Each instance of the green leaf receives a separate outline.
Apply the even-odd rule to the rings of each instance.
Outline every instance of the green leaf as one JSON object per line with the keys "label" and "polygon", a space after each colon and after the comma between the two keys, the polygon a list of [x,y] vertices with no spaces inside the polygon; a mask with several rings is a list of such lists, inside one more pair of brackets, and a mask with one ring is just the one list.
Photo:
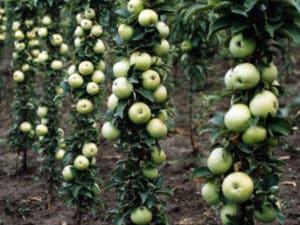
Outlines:
{"label": "green leaf", "polygon": [[287,24],[286,25],[283,29],[282,27],[283,32],[287,37],[292,39],[294,42],[299,43],[300,43],[300,27],[296,25],[290,24],[291,25]]}
{"label": "green leaf", "polygon": [[287,136],[290,134],[292,127],[291,129],[291,125],[288,120],[281,118],[277,119],[276,119],[270,123],[270,129],[274,132],[278,133],[282,135]]}
{"label": "green leaf", "polygon": [[213,176],[207,167],[201,167],[194,169],[192,176],[193,178],[204,177],[211,177]]}
{"label": "green leaf", "polygon": [[209,35],[208,33],[209,38],[211,36],[215,33],[221,30],[231,27],[232,23],[233,23],[233,19],[231,15],[226,15],[218,18],[214,21],[212,23],[209,29]]}

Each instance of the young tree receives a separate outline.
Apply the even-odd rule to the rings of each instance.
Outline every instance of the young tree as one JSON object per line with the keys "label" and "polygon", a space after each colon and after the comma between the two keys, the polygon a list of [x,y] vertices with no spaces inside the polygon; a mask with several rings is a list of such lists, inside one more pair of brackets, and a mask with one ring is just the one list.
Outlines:
{"label": "young tree", "polygon": [[[7,19],[5,6],[4,2],[0,2],[0,42],[1,56],[3,57],[2,51],[5,45],[5,43],[7,39]],[[4,93],[4,79],[3,70],[0,75],[0,96],[2,99],[2,97]],[[1,99],[0,100],[1,103]]]}

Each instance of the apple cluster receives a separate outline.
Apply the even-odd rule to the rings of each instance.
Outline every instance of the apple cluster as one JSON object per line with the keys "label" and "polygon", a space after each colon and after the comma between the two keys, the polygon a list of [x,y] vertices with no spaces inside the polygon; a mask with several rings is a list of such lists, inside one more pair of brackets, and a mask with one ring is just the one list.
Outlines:
{"label": "apple cluster", "polygon": [[7,29],[6,25],[7,19],[5,9],[2,7],[0,7],[0,42],[1,44],[5,42],[7,34]]}
{"label": "apple cluster", "polygon": [[[109,121],[105,122],[102,128],[102,134],[105,139],[109,141],[117,141],[119,149],[123,150],[128,155],[123,164],[118,165],[113,179],[122,179],[120,183],[114,183],[119,192],[120,197],[123,190],[126,196],[125,199],[135,199],[135,201],[126,206],[124,210],[130,214],[131,223],[138,225],[149,224],[157,219],[161,212],[145,200],[141,199],[137,193],[156,193],[149,187],[160,179],[158,168],[166,161],[166,154],[159,146],[158,141],[166,137],[168,130],[166,123],[168,119],[167,105],[168,101],[168,92],[163,83],[166,78],[168,72],[163,57],[167,56],[170,48],[169,42],[165,39],[169,36],[169,28],[164,22],[159,20],[159,15],[155,10],[151,9],[148,2],[141,0],[130,0],[127,4],[126,12],[128,16],[135,19],[129,20],[123,19],[118,28],[120,43],[125,49],[126,55],[122,52],[118,61],[114,64],[113,69],[114,80],[112,86],[112,94],[109,96],[107,104]],[[135,172],[130,178],[119,177],[118,172],[122,170],[127,171],[124,173],[131,173],[133,169]],[[120,207],[129,203],[119,198]],[[143,34],[145,37],[141,40],[135,38]],[[136,187],[135,182],[144,184],[141,187]],[[147,43],[148,39],[154,39],[151,44]],[[128,165],[131,163],[137,165],[133,168]],[[126,217],[127,213],[120,213]],[[123,218],[127,221],[130,218]]]}
{"label": "apple cluster", "polygon": [[[234,138],[230,137],[231,144],[224,146],[215,148],[210,154],[207,161],[207,167],[212,175],[213,179],[209,179],[202,189],[202,195],[206,202],[211,205],[219,204],[222,200],[224,204],[221,210],[221,221],[225,224],[231,224],[238,215],[242,205],[247,206],[249,202],[253,202],[258,201],[255,195],[256,179],[264,179],[263,173],[257,177],[251,170],[245,157],[250,155],[236,151],[239,146],[244,145],[253,151],[267,151],[260,146],[268,145],[268,139],[273,135],[268,131],[267,122],[268,118],[274,117],[277,113],[279,107],[279,103],[277,98],[270,87],[277,84],[278,71],[274,63],[263,59],[259,66],[246,62],[237,65],[226,73],[225,78],[226,89],[234,94],[231,107],[225,115],[224,120],[225,127]],[[245,61],[255,53],[257,47],[254,39],[247,38],[242,34],[235,34],[230,41],[229,50],[234,57]],[[273,207],[276,206],[276,197],[275,202],[270,200],[260,202],[260,208],[256,207],[254,211],[254,216],[257,220],[268,224],[277,218]],[[249,96],[246,98],[235,98],[239,95]]]}

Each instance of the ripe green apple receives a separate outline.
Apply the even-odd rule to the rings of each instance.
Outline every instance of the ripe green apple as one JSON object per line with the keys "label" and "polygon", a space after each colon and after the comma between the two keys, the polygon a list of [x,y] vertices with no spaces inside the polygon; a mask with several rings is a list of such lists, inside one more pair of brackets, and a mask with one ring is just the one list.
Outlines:
{"label": "ripe green apple", "polygon": [[55,159],[58,160],[62,160],[63,159],[65,154],[65,150],[61,149],[57,149],[59,150],[56,150]]}
{"label": "ripe green apple", "polygon": [[96,14],[96,13],[93,9],[89,8],[87,9],[86,9],[84,13],[84,17],[87,19],[91,19],[90,20],[94,18],[95,18]]}
{"label": "ripe green apple", "polygon": [[34,57],[38,57],[40,53],[41,53],[39,49],[35,49],[31,50],[31,55]]}
{"label": "ripe green apple", "polygon": [[120,37],[123,41],[127,41],[131,40],[132,36],[133,38],[134,31],[133,27],[129,25],[125,24],[121,24],[118,29],[118,32]]}
{"label": "ripe green apple", "polygon": [[25,79],[25,74],[21,71],[15,71],[13,74],[13,79],[15,82],[20,83],[24,81]]}
{"label": "ripe green apple", "polygon": [[142,169],[142,173],[144,177],[148,179],[153,180],[157,179],[159,175],[158,169],[154,167],[146,167]]}
{"label": "ripe green apple", "polygon": [[132,95],[133,91],[133,84],[124,77],[118,77],[113,83],[112,91],[119,99],[123,99],[127,98]]}
{"label": "ripe green apple", "polygon": [[157,66],[163,65],[163,61],[161,57],[155,56],[153,56],[152,59],[152,65],[159,65]]}
{"label": "ripe green apple", "polygon": [[124,59],[114,64],[113,69],[113,73],[115,77],[126,77],[128,76],[128,72],[130,68],[130,63],[128,59]]}
{"label": "ripe green apple", "polygon": [[43,63],[47,61],[49,58],[48,52],[47,51],[43,51],[38,55],[37,60],[39,63]]}
{"label": "ripe green apple", "polygon": [[162,85],[160,85],[154,92],[153,94],[155,103],[157,103],[161,104],[166,102],[168,98],[168,93],[166,87]]}
{"label": "ripe green apple", "polygon": [[142,207],[137,208],[132,211],[130,215],[131,222],[136,225],[149,225],[151,222],[153,218],[153,215],[151,211],[147,208],[142,206]]}
{"label": "ripe green apple", "polygon": [[20,30],[21,24],[19,21],[14,21],[12,25],[12,29],[13,31],[17,31],[19,28]]}
{"label": "ripe green apple", "polygon": [[157,117],[159,119],[164,122],[167,122],[169,118],[168,113],[166,110],[162,109],[161,109],[158,114]]}
{"label": "ripe green apple", "polygon": [[106,65],[104,61],[102,60],[100,60],[99,63],[96,64],[96,70],[100,70],[104,72],[106,68]]}
{"label": "ripe green apple", "polygon": [[152,64],[152,60],[151,56],[147,53],[139,52],[135,52],[131,55],[130,60],[130,65],[134,65],[136,69],[137,70],[141,71],[145,71],[149,69],[150,68]]}
{"label": "ripe green apple", "polygon": [[236,217],[238,213],[238,205],[235,203],[229,203],[222,207],[222,208],[220,212],[220,214],[221,220],[224,225],[227,225],[232,224],[229,217]]}
{"label": "ripe green apple", "polygon": [[98,84],[94,82],[89,82],[87,85],[86,90],[89,95],[95,95],[99,93],[100,92],[100,88]]}
{"label": "ripe green apple", "polygon": [[59,52],[62,56],[63,55],[67,54],[69,50],[69,46],[67,44],[63,43],[60,47]]}
{"label": "ripe green apple", "polygon": [[68,75],[71,75],[76,72],[76,67],[73,63],[73,65],[69,66],[68,71],[67,70]]}
{"label": "ripe green apple", "polygon": [[219,147],[220,148],[215,148],[210,154],[207,161],[207,165],[209,169],[212,173],[216,175],[220,175],[226,173],[231,167],[233,162],[233,158],[231,153],[223,148]]}
{"label": "ripe green apple", "polygon": [[205,201],[210,205],[214,205],[219,203],[220,201],[219,192],[220,194],[220,189],[215,183],[211,182],[207,182],[202,188],[201,193],[202,196]]}
{"label": "ripe green apple", "polygon": [[40,45],[40,44],[39,40],[35,39],[33,39],[29,41],[28,44],[29,47],[35,47]]}
{"label": "ripe green apple", "polygon": [[80,38],[75,38],[74,43],[75,48],[77,48],[81,47],[81,45],[82,39]]}
{"label": "ripe green apple", "polygon": [[155,45],[153,50],[156,55],[161,56],[159,57],[165,56],[169,53],[170,49],[170,45],[168,41],[164,39],[162,39],[160,43]]}
{"label": "ripe green apple", "polygon": [[85,143],[82,149],[82,154],[87,157],[90,158],[96,156],[98,152],[98,148],[96,144],[94,143]]}
{"label": "ripe green apple", "polygon": [[167,157],[165,152],[162,150],[156,147],[154,147],[151,152],[151,159],[153,163],[159,166],[164,164],[166,160]]}
{"label": "ripe green apple", "polygon": [[47,126],[43,124],[40,124],[36,126],[36,131],[35,129],[37,136],[44,136],[48,134],[48,128]]}
{"label": "ripe green apple", "polygon": [[233,82],[233,75],[232,77],[233,73],[232,74],[233,70],[234,69],[229,69],[226,73],[225,75],[224,82],[227,90],[232,90],[234,89]]}
{"label": "ripe green apple", "polygon": [[158,21],[158,15],[154,10],[150,9],[146,9],[142,10],[139,14],[138,18],[138,22],[141,26],[145,27],[156,24]]}
{"label": "ripe green apple", "polygon": [[63,39],[62,35],[58,34],[53,34],[51,38],[51,44],[54,46],[59,46],[63,43]]}
{"label": "ripe green apple", "polygon": [[255,210],[254,215],[257,220],[264,223],[270,223],[276,219],[276,214],[272,206],[266,205],[262,205],[259,210]]}
{"label": "ripe green apple", "polygon": [[191,41],[187,40],[185,41],[183,41],[180,46],[180,49],[185,52],[191,51],[193,49],[193,45],[192,45]]}
{"label": "ripe green apple", "polygon": [[93,51],[98,54],[103,54],[105,52],[106,48],[103,41],[100,39],[98,39],[93,48]]}
{"label": "ripe green apple", "polygon": [[165,138],[168,132],[167,126],[159,119],[155,118],[151,120],[150,120],[147,125],[146,129],[149,135],[153,138],[157,139],[161,139]]}
{"label": "ripe green apple", "polygon": [[26,48],[26,47],[25,43],[21,42],[19,43],[15,43],[15,47],[16,51],[21,52]]}
{"label": "ripe green apple", "polygon": [[224,121],[226,128],[234,132],[242,132],[250,125],[248,124],[251,117],[251,114],[249,109],[247,105],[243,104],[234,104],[236,105],[232,105],[228,112],[225,114]]}
{"label": "ripe green apple", "polygon": [[29,64],[25,64],[23,65],[22,66],[22,71],[24,72],[28,72],[31,68]]}
{"label": "ripe green apple", "polygon": [[19,127],[20,131],[24,133],[28,133],[32,130],[32,126],[31,123],[27,122],[22,122]]}
{"label": "ripe green apple", "polygon": [[170,30],[168,26],[162,21],[159,21],[156,25],[156,29],[157,29],[159,33],[161,38],[167,38],[169,36]]}
{"label": "ripe green apple", "polygon": [[276,80],[277,80],[278,76],[278,70],[276,66],[272,61],[269,65],[269,66],[262,68],[262,73],[261,71],[262,77],[262,79],[266,82],[271,83]]}
{"label": "ripe green apple", "polygon": [[90,163],[89,162],[89,161],[87,157],[83,155],[80,155],[76,157],[74,161],[74,167],[78,170],[86,170],[88,168]]}
{"label": "ripe green apple", "polygon": [[75,177],[75,175],[72,170],[73,167],[70,165],[69,165],[65,167],[64,168],[62,172],[63,177],[65,181],[69,181],[74,179]]}
{"label": "ripe green apple", "polygon": [[236,203],[241,203],[246,201],[250,199],[253,193],[254,188],[254,184],[251,178],[246,173],[242,172],[234,172],[230,174],[223,180],[222,187],[222,191],[225,197],[230,201]]}
{"label": "ripe green apple", "polygon": [[80,38],[84,36],[84,30],[79,26],[77,27],[76,28],[74,34],[75,36]]}
{"label": "ripe green apple", "polygon": [[103,29],[101,25],[93,25],[91,29],[91,35],[94,37],[100,37],[103,33]]}
{"label": "ripe green apple", "polygon": [[255,95],[254,97],[250,102],[250,110],[253,116],[265,118],[269,115],[274,116],[275,116],[277,112],[279,107],[279,103],[277,98],[271,91],[265,90]]}
{"label": "ripe green apple", "polygon": [[53,60],[51,63],[51,69],[55,71],[59,71],[63,69],[63,62],[60,60]]}
{"label": "ripe green apple", "polygon": [[229,49],[232,55],[237,58],[244,58],[253,54],[256,48],[256,41],[253,39],[245,38],[243,34],[237,34],[231,38],[229,46]]}
{"label": "ripe green apple", "polygon": [[231,83],[234,89],[239,90],[246,90],[256,87],[260,80],[260,74],[258,70],[253,64],[248,63],[244,63],[236,66],[233,70],[231,76]]}
{"label": "ripe green apple", "polygon": [[113,141],[119,138],[121,134],[121,131],[116,127],[111,123],[113,122],[105,122],[102,127],[102,135],[105,139],[109,141]]}
{"label": "ripe green apple", "polygon": [[148,122],[150,120],[151,116],[151,111],[149,107],[149,106],[142,102],[136,102],[129,108],[128,115],[129,119],[135,124],[144,124]]}
{"label": "ripe green apple", "polygon": [[151,69],[142,73],[142,82],[143,88],[145,88],[147,90],[155,90],[159,87],[161,82],[160,76],[155,70],[151,70]]}
{"label": "ripe green apple", "polygon": [[101,70],[98,70],[94,71],[94,72],[91,79],[92,79],[92,81],[98,84],[102,84],[105,80],[105,75]]}
{"label": "ripe green apple", "polygon": [[116,95],[112,94],[111,94],[108,99],[107,106],[108,109],[113,111],[117,106],[119,101],[118,97]]}
{"label": "ripe green apple", "polygon": [[23,40],[25,37],[24,33],[20,30],[17,30],[14,35],[15,39],[19,41]]}
{"label": "ripe green apple", "polygon": [[83,15],[80,13],[79,12],[76,16],[77,25],[78,24],[80,24],[83,18]]}
{"label": "ripe green apple", "polygon": [[92,62],[88,61],[84,61],[80,63],[78,69],[79,73],[84,76],[91,75],[94,71],[94,66]]}
{"label": "ripe green apple", "polygon": [[32,30],[33,31],[28,31],[26,34],[27,38],[31,40],[36,39],[37,35],[36,36],[36,31]]}
{"label": "ripe green apple", "polygon": [[245,131],[243,134],[242,139],[244,143],[249,145],[252,146],[256,145],[257,144],[265,141],[267,136],[267,131],[264,127],[258,126],[252,126],[245,130]]}
{"label": "ripe green apple", "polygon": [[50,16],[47,15],[43,17],[42,20],[42,24],[48,26],[52,24],[52,20]]}
{"label": "ripe green apple", "polygon": [[86,99],[82,99],[78,101],[76,107],[76,111],[80,114],[88,114],[92,112],[93,110],[93,104],[90,100]]}
{"label": "ripe green apple", "polygon": [[68,84],[69,84],[71,88],[76,88],[74,89],[81,87],[83,85],[84,81],[84,80],[80,74],[76,73],[72,74],[71,74],[68,79]]}
{"label": "ripe green apple", "polygon": [[48,111],[48,107],[44,106],[39,106],[37,110],[37,114],[39,118],[44,118],[47,116],[49,109]]}
{"label": "ripe green apple", "polygon": [[127,9],[129,13],[133,14],[137,14],[141,12],[144,8],[144,1],[142,0],[130,0],[127,5]]}
{"label": "ripe green apple", "polygon": [[86,31],[88,30],[92,30],[91,29],[93,25],[92,21],[88,19],[82,19],[80,23],[81,28]]}

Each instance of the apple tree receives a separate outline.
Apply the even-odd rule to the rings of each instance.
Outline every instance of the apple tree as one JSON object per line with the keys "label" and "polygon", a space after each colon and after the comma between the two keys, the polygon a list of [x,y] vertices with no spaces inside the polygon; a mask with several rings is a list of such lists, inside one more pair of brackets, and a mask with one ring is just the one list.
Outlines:
{"label": "apple tree", "polygon": [[[5,43],[7,39],[7,18],[5,6],[4,2],[0,2],[0,49],[2,50],[4,47]],[[4,77],[2,73],[0,76],[0,96],[1,98],[4,92]]]}
{"label": "apple tree", "polygon": [[279,183],[282,163],[275,155],[275,147],[280,146],[283,137],[290,133],[290,122],[281,111],[279,105],[279,98],[282,94],[282,88],[279,84],[279,70],[276,64],[277,56],[282,55],[284,50],[281,45],[283,39],[287,38],[299,43],[300,26],[296,21],[299,17],[300,4],[295,1],[245,1],[232,2],[226,1],[210,1],[208,7],[214,14],[214,18],[210,26],[209,36],[215,35],[217,31],[226,30],[229,35],[228,45],[232,58],[232,66],[225,75],[226,94],[231,97],[231,104],[225,115],[218,113],[211,121],[211,130],[214,143],[213,148],[207,160],[207,167],[200,168],[195,170],[195,176],[205,177],[206,182],[202,189],[202,196],[209,205],[221,205],[220,217],[223,224],[244,225],[253,225],[257,221],[265,223],[270,223],[277,219],[282,225],[284,217],[281,211],[281,206],[279,196]]}
{"label": "apple tree", "polygon": [[116,146],[124,156],[117,164],[110,183],[117,191],[117,207],[114,212],[115,224],[168,224],[168,220],[164,212],[164,202],[160,195],[164,194],[169,195],[170,191],[163,188],[163,179],[159,172],[159,170],[166,160],[166,154],[160,146],[159,141],[167,136],[168,130],[166,124],[170,111],[168,91],[165,85],[169,70],[166,60],[169,52],[170,46],[167,40],[170,32],[169,28],[166,24],[167,15],[172,9],[170,1],[157,1],[129,0],[115,11],[119,15],[118,34],[114,39],[116,43],[117,60],[113,67],[114,80],[112,86],[112,94],[108,97],[107,108],[107,119],[102,128],[102,134],[108,141],[116,141]]}

